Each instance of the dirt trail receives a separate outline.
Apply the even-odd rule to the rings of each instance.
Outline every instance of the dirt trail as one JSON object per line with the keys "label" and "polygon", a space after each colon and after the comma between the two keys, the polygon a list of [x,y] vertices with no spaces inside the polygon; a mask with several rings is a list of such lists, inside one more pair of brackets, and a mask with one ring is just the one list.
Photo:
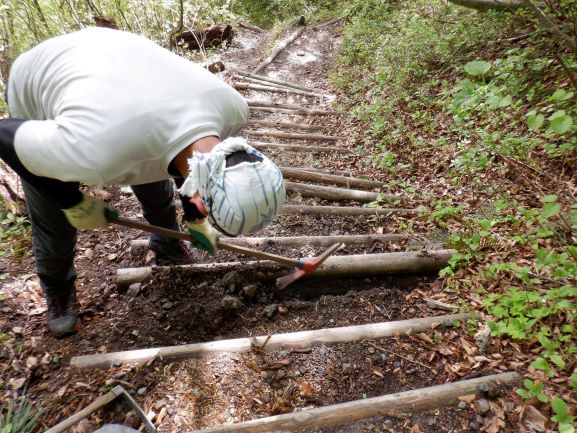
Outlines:
{"label": "dirt trail", "polygon": [[[30,257],[20,265],[26,274],[12,275],[1,287],[9,298],[2,303],[3,327],[12,344],[21,344],[21,352],[4,351],[6,381],[25,378],[29,394],[41,406],[51,408],[42,419],[50,426],[70,415],[116,384],[125,385],[147,412],[153,412],[159,432],[181,432],[219,424],[232,423],[283,412],[321,406],[437,384],[463,376],[460,329],[429,332],[426,337],[397,338],[383,341],[390,353],[383,352],[366,343],[319,347],[303,352],[254,353],[207,356],[203,359],[135,367],[117,367],[104,372],[73,373],[67,366],[72,355],[177,344],[386,321],[439,314],[425,305],[420,295],[441,293],[442,283],[431,276],[408,278],[367,278],[325,282],[301,281],[280,297],[269,284],[256,282],[241,273],[213,274],[208,279],[191,277],[181,269],[155,273],[136,290],[118,292],[115,283],[116,268],[143,266],[144,254],[127,252],[131,239],[146,237],[143,233],[114,226],[107,230],[82,233],[78,244],[79,294],[82,305],[83,332],[63,340],[55,340],[45,331],[44,304]],[[263,75],[308,86],[324,94],[333,92],[328,78],[341,38],[337,23],[314,30],[309,30],[264,70]],[[483,421],[470,405],[427,413],[379,418],[322,432],[401,431],[413,432],[476,431]],[[399,231],[396,219],[383,220],[360,217],[282,215],[258,236],[276,236],[362,234]],[[217,57],[230,69],[252,70],[266,54],[267,35],[240,28],[232,46]],[[367,169],[357,157],[271,151],[269,155],[281,166],[340,169],[367,174]],[[291,116],[286,114],[255,112],[252,118],[322,125],[326,134],[346,137],[348,116]],[[331,99],[246,91],[247,99],[331,108]],[[127,217],[142,216],[134,198],[123,190],[110,188],[111,203]],[[371,248],[347,247],[338,254],[398,251],[411,247],[405,243],[374,244]],[[118,409],[93,417],[94,425],[105,419],[134,425],[134,417]],[[278,248],[267,246],[266,251],[301,257],[320,253],[320,248]],[[291,204],[332,204],[321,200],[290,196]],[[284,408],[279,399],[292,382],[298,386]],[[237,256],[223,252],[211,261],[240,260]],[[281,360],[281,368],[265,369],[264,365]],[[489,363],[474,370],[491,372],[495,369]],[[32,356],[39,362],[30,369],[25,363]],[[228,296],[239,300],[232,306],[222,301]],[[337,146],[354,146],[349,137]],[[5,399],[20,391],[7,391],[2,395]],[[371,179],[380,179],[380,173],[369,173]],[[250,292],[245,287],[256,284]]]}

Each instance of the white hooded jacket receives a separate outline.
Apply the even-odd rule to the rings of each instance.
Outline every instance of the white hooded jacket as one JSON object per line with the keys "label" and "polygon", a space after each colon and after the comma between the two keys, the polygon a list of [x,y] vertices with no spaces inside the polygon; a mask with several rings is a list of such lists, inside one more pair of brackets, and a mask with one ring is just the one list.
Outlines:
{"label": "white hooded jacket", "polygon": [[239,131],[248,121],[248,107],[243,97],[231,87],[205,69],[174,54],[143,37],[122,31],[100,28],[90,28],[45,41],[19,57],[12,67],[8,89],[8,101],[12,117],[33,120],[22,124],[15,136],[15,151],[25,167],[34,174],[64,181],[79,181],[89,185],[140,184],[169,178],[168,167],[173,158],[188,145],[203,137],[214,135],[223,140]]}

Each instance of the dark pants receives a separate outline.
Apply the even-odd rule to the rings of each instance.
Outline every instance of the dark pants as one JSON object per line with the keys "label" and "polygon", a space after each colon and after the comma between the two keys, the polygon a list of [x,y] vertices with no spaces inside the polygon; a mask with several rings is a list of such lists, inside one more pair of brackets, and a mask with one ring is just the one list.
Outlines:
{"label": "dark pants", "polygon": [[[29,218],[32,224],[32,238],[38,276],[42,287],[48,297],[58,297],[73,287],[76,277],[76,271],[74,265],[74,251],[77,238],[77,230],[69,224],[63,212],[55,203],[31,185],[23,181],[23,187],[27,203]],[[173,196],[173,188],[171,180],[166,180],[147,184],[132,186],[132,190],[142,206],[144,218],[151,224],[175,230],[179,230]],[[150,247],[156,250],[169,251],[176,248],[178,240],[153,234],[150,237]]]}

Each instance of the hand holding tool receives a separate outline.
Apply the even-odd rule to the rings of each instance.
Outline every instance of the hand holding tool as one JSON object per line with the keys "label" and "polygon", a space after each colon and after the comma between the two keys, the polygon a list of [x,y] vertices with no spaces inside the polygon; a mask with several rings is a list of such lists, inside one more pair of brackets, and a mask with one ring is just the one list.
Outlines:
{"label": "hand holding tool", "polygon": [[[296,268],[295,272],[277,279],[276,286],[279,289],[283,289],[293,282],[306,275],[315,271],[326,259],[337,251],[342,244],[337,243],[328,248],[327,250],[317,257],[311,258],[304,258],[294,259],[225,243],[217,240],[217,248],[265,260],[270,260],[283,265]],[[198,242],[194,237],[185,233],[172,230],[136,221],[118,216],[117,212],[113,211],[108,213],[109,222],[127,227],[141,230],[163,236],[195,242]]]}

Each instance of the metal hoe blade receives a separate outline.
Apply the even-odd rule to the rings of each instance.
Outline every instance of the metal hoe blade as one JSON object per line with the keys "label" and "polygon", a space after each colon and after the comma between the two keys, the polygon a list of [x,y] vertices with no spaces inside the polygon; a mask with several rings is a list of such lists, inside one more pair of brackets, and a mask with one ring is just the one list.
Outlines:
{"label": "metal hoe blade", "polygon": [[320,255],[316,257],[307,259],[299,259],[296,266],[297,270],[292,273],[280,278],[276,279],[276,288],[280,291],[297,280],[308,274],[313,272],[342,246],[342,243],[335,243],[326,250]]}

